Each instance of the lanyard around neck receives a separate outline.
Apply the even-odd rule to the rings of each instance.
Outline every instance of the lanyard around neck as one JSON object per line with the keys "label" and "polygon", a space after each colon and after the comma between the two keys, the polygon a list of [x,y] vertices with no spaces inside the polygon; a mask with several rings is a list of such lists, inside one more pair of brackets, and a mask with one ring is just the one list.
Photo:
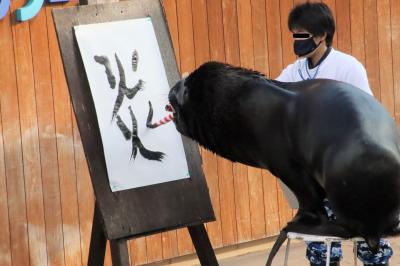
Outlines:
{"label": "lanyard around neck", "polygon": [[300,68],[298,68],[299,77],[300,76],[302,80],[303,80],[315,79],[317,76],[319,71],[320,65],[321,67],[322,62],[319,64],[318,65],[316,70],[314,74],[312,75],[311,76],[308,70],[308,67],[307,60],[304,60],[304,65],[308,78],[306,77],[305,79],[304,77],[301,70],[301,66]]}

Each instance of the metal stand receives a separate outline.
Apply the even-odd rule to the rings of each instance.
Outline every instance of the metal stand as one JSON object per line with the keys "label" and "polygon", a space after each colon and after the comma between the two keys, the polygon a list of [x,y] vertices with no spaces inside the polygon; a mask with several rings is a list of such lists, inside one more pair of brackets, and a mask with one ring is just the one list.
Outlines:
{"label": "metal stand", "polygon": [[324,236],[310,235],[290,232],[288,233],[287,234],[287,243],[285,252],[284,265],[285,266],[289,265],[288,264],[289,253],[291,241],[293,239],[297,239],[305,241],[316,242],[325,242],[327,245],[327,253],[326,266],[330,266],[330,259],[332,242],[337,241],[346,241],[350,240],[353,241],[354,261],[354,265],[357,266],[357,241],[362,241],[363,239],[361,238],[345,239],[337,237],[328,236]]}

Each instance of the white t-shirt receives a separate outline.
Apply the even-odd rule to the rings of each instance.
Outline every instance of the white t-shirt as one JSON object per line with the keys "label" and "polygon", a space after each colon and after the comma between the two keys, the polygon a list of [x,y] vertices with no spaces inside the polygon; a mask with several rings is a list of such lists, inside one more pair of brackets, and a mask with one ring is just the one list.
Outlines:
{"label": "white t-shirt", "polygon": [[325,59],[318,65],[309,70],[307,58],[299,59],[292,64],[288,65],[276,79],[276,80],[284,82],[294,82],[309,79],[316,79],[323,78],[336,80],[348,83],[361,89],[369,94],[373,95],[369,85],[366,71],[364,67],[357,59],[350,55],[334,50],[333,47]]}
{"label": "white t-shirt", "polygon": [[[318,65],[311,69],[308,68],[308,63],[307,58],[299,59],[292,64],[288,65],[276,79],[276,80],[284,82],[295,82],[310,79],[316,79],[323,78],[341,81],[348,83],[363,90],[373,96],[373,94],[369,86],[368,80],[365,68],[357,59],[350,55],[334,50],[333,47],[325,59]],[[279,180],[282,188],[291,208],[297,208],[299,207],[297,199],[293,193],[284,183]]]}

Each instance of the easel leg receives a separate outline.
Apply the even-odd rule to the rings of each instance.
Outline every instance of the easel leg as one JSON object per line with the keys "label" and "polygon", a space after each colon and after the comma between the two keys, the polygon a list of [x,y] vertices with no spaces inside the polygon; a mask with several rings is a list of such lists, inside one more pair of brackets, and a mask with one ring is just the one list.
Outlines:
{"label": "easel leg", "polygon": [[218,264],[216,257],[204,226],[204,224],[199,224],[201,225],[189,226],[188,225],[188,229],[197,253],[198,257],[200,261],[201,265],[213,266],[217,266]]}
{"label": "easel leg", "polygon": [[110,246],[113,266],[130,266],[128,249],[127,240],[118,239],[116,240],[110,240]]}
{"label": "easel leg", "polygon": [[92,228],[90,245],[88,261],[88,266],[94,266],[103,265],[104,263],[105,254],[106,246],[106,239],[102,226],[100,218],[100,212],[97,206],[97,204],[95,204],[95,208],[94,212]]}

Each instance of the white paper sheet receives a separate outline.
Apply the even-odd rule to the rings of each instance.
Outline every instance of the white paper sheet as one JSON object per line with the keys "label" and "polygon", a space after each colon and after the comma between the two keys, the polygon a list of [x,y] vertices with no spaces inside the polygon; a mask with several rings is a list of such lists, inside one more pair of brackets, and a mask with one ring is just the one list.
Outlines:
{"label": "white paper sheet", "polygon": [[[144,18],[114,22],[75,26],[74,29],[85,68],[94,102],[100,129],[111,190],[116,191],[139,187],[186,178],[189,178],[188,168],[181,138],[172,122],[154,129],[146,128],[146,121],[149,110],[148,101],[152,103],[154,113],[152,122],[156,122],[168,114],[164,108],[168,101],[169,86],[162,59],[152,23],[150,18]],[[131,132],[133,126],[128,107],[130,105],[137,121],[138,136],[147,150],[163,152],[165,156],[161,162],[144,158],[138,150],[135,159],[131,158],[132,150],[132,140],[126,140],[117,124],[117,117],[112,118],[116,99],[118,94],[120,77],[116,61],[115,53],[121,61],[125,74],[127,87],[133,88],[140,78],[145,82],[143,90],[139,90],[133,98],[129,99],[125,96],[117,114]],[[110,88],[104,66],[94,60],[94,56],[107,56],[116,84],[114,89]],[[135,49],[138,54],[137,71],[133,71],[132,64],[132,54]]]}

